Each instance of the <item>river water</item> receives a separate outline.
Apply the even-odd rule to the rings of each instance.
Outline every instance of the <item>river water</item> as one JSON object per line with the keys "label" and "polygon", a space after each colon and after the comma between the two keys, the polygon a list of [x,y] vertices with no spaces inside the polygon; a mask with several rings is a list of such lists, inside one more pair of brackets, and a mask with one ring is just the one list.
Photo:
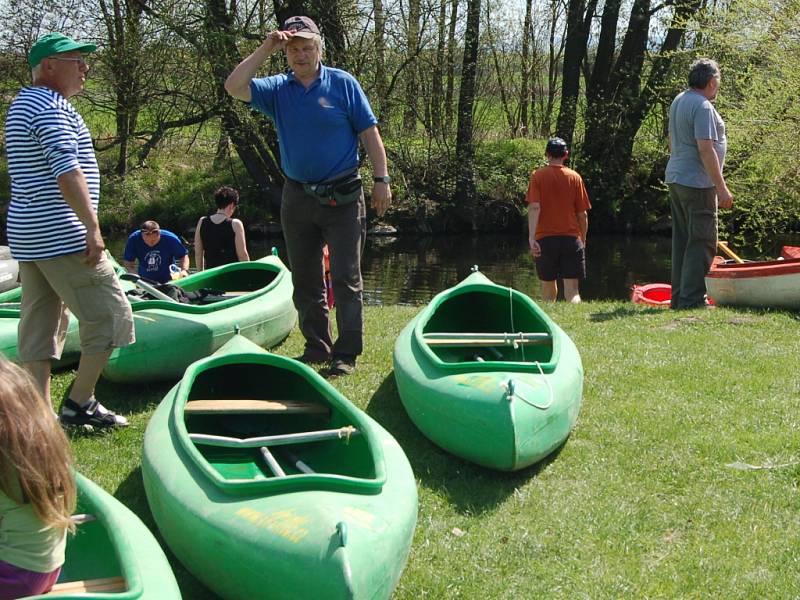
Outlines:
{"label": "river water", "polygon": [[[391,237],[369,236],[363,260],[365,302],[370,305],[425,304],[438,292],[455,284],[467,276],[474,264],[495,283],[514,287],[536,299],[540,297],[540,287],[525,236],[495,235],[409,236]],[[583,299],[628,299],[633,283],[669,282],[671,241],[668,236],[635,237],[590,235],[587,247],[587,279],[580,285]],[[257,257],[267,253],[272,246],[276,246],[281,256],[286,257],[282,237],[272,239],[248,241],[252,256]],[[744,255],[752,259],[776,256],[782,244],[800,245],[800,236],[784,236],[760,256]]]}
{"label": "river water", "polygon": [[[437,293],[456,284],[469,274],[474,265],[496,283],[512,287],[536,299],[540,298],[540,287],[525,235],[501,235],[391,236],[369,235],[362,263],[365,303],[369,305],[424,305]],[[657,282],[669,282],[671,241],[668,236],[639,237],[590,235],[587,250],[587,279],[581,283],[581,297],[586,300],[630,298],[631,285]],[[285,245],[281,235],[258,239],[248,238],[248,246],[251,258],[258,258],[270,252],[273,246],[277,248],[280,256],[286,261]],[[782,244],[800,245],[800,236],[784,236],[760,256],[739,252],[744,257],[753,259],[776,256]],[[109,240],[109,247],[116,258],[121,258],[125,239]]]}

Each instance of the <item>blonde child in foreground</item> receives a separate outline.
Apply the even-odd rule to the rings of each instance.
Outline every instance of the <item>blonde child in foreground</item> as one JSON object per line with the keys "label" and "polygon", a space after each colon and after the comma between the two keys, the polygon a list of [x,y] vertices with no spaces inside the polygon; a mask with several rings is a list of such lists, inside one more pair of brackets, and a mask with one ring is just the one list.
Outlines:
{"label": "blonde child in foreground", "polygon": [[64,561],[67,532],[75,529],[70,519],[76,505],[76,486],[71,469],[72,461],[69,443],[51,407],[44,400],[33,382],[25,371],[0,357],[0,600],[8,600],[44,593],[50,590],[57,579]]}

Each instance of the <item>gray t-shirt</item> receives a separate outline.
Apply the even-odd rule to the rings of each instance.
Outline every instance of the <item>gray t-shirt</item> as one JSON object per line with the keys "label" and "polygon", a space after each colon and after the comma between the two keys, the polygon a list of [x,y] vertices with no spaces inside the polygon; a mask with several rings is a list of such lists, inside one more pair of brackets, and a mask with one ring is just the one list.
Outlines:
{"label": "gray t-shirt", "polygon": [[666,168],[665,183],[675,183],[694,188],[711,188],[715,185],[703,166],[698,150],[696,139],[713,140],[713,147],[718,158],[721,169],[724,162],[727,146],[727,141],[724,122],[710,101],[703,94],[691,89],[679,94],[672,103],[669,114],[669,132],[671,147],[671,155]]}

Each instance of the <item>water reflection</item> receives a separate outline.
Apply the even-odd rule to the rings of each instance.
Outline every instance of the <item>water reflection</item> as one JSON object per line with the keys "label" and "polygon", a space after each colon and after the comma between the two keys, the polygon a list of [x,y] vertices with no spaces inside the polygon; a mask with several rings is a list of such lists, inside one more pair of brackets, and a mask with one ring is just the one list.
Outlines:
{"label": "water reflection", "polygon": [[[367,305],[419,305],[427,303],[438,292],[457,283],[468,275],[473,265],[478,265],[481,271],[498,284],[511,286],[536,299],[540,297],[539,284],[525,236],[515,235],[404,236],[400,237],[369,236],[363,260],[364,292]],[[633,283],[669,282],[671,240],[668,236],[633,237],[590,235],[587,250],[587,280],[581,284],[581,295],[585,300],[628,299]],[[251,257],[258,258],[268,253],[274,245],[282,258],[286,260],[285,244],[281,236],[272,236],[264,239],[247,239]],[[800,236],[780,236],[760,257],[743,252],[747,258],[754,259],[777,256],[782,244],[800,245]],[[115,256],[121,256],[125,240],[113,240],[109,245]]]}
{"label": "water reflection", "polygon": [[[363,267],[365,302],[370,305],[425,304],[438,292],[457,283],[469,274],[473,265],[478,265],[481,271],[498,284],[511,286],[535,298],[540,296],[539,284],[525,236],[494,235],[464,236],[436,236],[370,237],[364,254]],[[581,292],[584,299],[628,299],[632,284],[669,280],[669,263],[670,241],[665,237],[643,238],[606,237],[596,236],[590,239],[587,261],[588,279],[582,284]],[[285,257],[282,238],[253,242],[251,256],[261,256],[274,244]]]}

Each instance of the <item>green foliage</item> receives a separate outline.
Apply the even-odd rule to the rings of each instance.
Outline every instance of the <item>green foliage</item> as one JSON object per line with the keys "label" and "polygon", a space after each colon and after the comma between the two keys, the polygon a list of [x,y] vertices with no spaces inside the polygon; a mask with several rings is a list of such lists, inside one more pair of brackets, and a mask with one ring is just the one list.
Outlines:
{"label": "green foliage", "polygon": [[[124,178],[109,176],[103,177],[102,200],[100,214],[101,225],[105,231],[121,232],[133,229],[146,219],[154,219],[168,229],[183,233],[195,226],[199,217],[214,211],[213,193],[219,186],[228,185],[238,188],[242,197],[237,216],[249,225],[271,219],[269,208],[244,173],[239,161],[230,162],[230,170],[222,170],[214,166],[214,155],[210,144],[190,144],[188,149],[184,147],[184,141],[173,141],[159,152],[152,154],[147,166],[134,169]],[[103,153],[100,161],[114,160],[113,153]]]}
{"label": "green foliage", "polygon": [[531,172],[540,166],[545,165],[544,150],[547,140],[534,140],[523,138],[481,142],[476,148],[475,164],[478,194],[490,201],[511,202],[524,207],[524,198]]}

